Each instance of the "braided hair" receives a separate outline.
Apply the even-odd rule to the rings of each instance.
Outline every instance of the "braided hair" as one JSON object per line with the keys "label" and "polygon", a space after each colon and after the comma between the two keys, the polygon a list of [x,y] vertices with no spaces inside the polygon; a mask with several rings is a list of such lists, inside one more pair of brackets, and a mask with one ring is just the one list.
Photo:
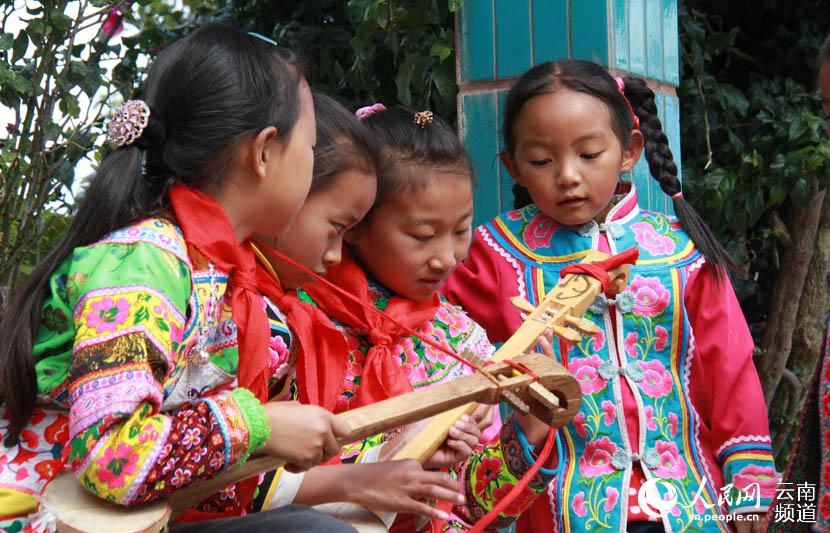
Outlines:
{"label": "braided hair", "polygon": [[667,137],[658,116],[654,93],[640,77],[624,77],[624,92],[640,122],[640,129],[645,141],[645,155],[651,177],[658,182],[662,191],[673,199],[675,212],[681,225],[709,263],[719,271],[724,271],[728,266],[736,269],[737,265],[719,242],[709,227],[692,206],[681,194],[681,183],[678,177],[678,169],[669,146]]}
{"label": "braided hair", "polygon": [[[624,77],[624,97],[616,81],[603,66],[580,59],[541,63],[527,71],[511,88],[506,98],[503,127],[503,133],[506,153],[512,155],[516,152],[515,123],[524,104],[533,97],[565,88],[595,97],[608,106],[613,130],[622,146],[626,146],[631,140],[631,132],[635,128],[633,111],[640,123],[639,128],[645,140],[645,154],[652,177],[659,183],[661,190],[672,198],[679,222],[706,259],[719,272],[725,272],[728,267],[737,265],[717,240],[712,232],[690,204],[682,196],[678,171],[657,113],[654,93],[641,78]],[[514,207],[518,209],[533,202],[527,189],[515,183],[513,190],[515,199]]]}

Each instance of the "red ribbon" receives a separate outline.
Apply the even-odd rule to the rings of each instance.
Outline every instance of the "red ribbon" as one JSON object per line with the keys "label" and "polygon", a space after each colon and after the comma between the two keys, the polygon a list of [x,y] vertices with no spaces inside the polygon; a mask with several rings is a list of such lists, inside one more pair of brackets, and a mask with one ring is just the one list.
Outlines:
{"label": "red ribbon", "polygon": [[609,271],[610,271],[624,264],[634,264],[639,256],[639,249],[635,246],[622,252],[612,256],[602,261],[591,263],[577,263],[564,267],[560,272],[560,279],[570,274],[588,274],[601,282],[602,292],[606,292],[611,282]]}

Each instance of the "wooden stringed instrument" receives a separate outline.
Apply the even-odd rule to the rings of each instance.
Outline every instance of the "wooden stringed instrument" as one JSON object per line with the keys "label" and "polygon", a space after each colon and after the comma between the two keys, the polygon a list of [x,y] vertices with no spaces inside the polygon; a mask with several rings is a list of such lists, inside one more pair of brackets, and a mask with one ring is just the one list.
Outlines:
{"label": "wooden stringed instrument", "polygon": [[[512,304],[526,314],[522,325],[496,352],[490,360],[496,363],[515,358],[530,349],[547,329],[551,329],[555,335],[569,342],[579,342],[582,334],[593,334],[599,331],[593,323],[581,317],[602,291],[601,281],[587,274],[568,274],[547,293],[537,307],[517,296],[511,299]],[[478,406],[474,403],[469,403],[448,411],[434,418],[394,456],[392,460],[405,459],[415,459],[422,463],[432,455],[447,438],[449,430],[460,417],[471,412]],[[555,408],[562,399],[550,394],[540,386],[531,385],[528,389],[529,395],[534,399],[534,403],[517,402],[507,394],[504,399],[518,412],[537,414],[538,405],[543,405],[549,409]],[[607,293],[614,294],[621,292],[627,285],[631,267],[625,264],[609,271],[610,283]],[[581,399],[581,390],[578,395],[570,400],[565,409],[560,409],[551,425],[557,427],[565,426],[577,413]],[[582,263],[593,263],[608,259],[609,255],[591,250],[583,259]]]}
{"label": "wooden stringed instrument", "polygon": [[[513,368],[505,363],[487,366],[487,374],[477,373],[447,383],[416,391],[342,413],[337,416],[349,424],[351,431],[341,442],[346,444],[432,416],[457,406],[474,402],[496,404],[507,396],[513,401],[526,402],[541,419],[552,424],[561,424],[573,417],[578,409],[581,395],[579,384],[565,369],[549,358],[526,354],[515,359],[540,378],[537,383],[529,374],[515,374]],[[285,463],[275,458],[261,455],[212,479],[202,481],[172,495],[167,500],[131,507],[125,507],[107,502],[85,491],[71,474],[65,473],[48,484],[43,495],[47,513],[54,515],[57,531],[79,533],[118,532],[131,533],[164,531],[168,521],[225,487],[263,472],[281,467]],[[548,398],[557,398],[555,406]]]}

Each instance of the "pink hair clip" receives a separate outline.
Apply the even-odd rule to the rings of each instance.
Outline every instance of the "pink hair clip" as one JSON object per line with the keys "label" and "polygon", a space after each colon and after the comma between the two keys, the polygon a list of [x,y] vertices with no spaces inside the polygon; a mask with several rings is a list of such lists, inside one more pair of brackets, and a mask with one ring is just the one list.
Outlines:
{"label": "pink hair clip", "polygon": [[107,139],[119,147],[132,144],[140,137],[149,122],[150,112],[149,106],[143,100],[128,100],[118,107],[112,117],[107,129]]}
{"label": "pink hair clip", "polygon": [[631,104],[625,94],[625,85],[624,81],[622,77],[615,77],[618,89],[624,100],[632,116],[633,120],[633,125],[635,129],[639,129],[640,125],[640,122],[638,117],[635,113]]}
{"label": "pink hair clip", "polygon": [[363,120],[376,113],[388,109],[381,103],[374,103],[376,104],[359,108],[355,113],[358,120]]}

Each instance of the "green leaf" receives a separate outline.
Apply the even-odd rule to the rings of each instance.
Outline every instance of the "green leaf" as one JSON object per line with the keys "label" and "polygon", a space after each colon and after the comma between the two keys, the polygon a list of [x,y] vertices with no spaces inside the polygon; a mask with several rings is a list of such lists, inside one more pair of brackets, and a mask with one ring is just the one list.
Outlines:
{"label": "green leaf", "polygon": [[440,63],[443,63],[453,52],[453,48],[446,43],[441,41],[436,41],[430,49],[430,56],[438,58]]}
{"label": "green leaf", "polygon": [[27,21],[28,23],[28,30],[31,34],[40,35],[44,34],[46,31],[46,27],[43,21],[39,19],[32,19]]}
{"label": "green leaf", "polygon": [[408,54],[399,68],[395,80],[395,84],[397,88],[397,98],[399,102],[405,105],[411,105],[412,101],[411,88],[411,80],[418,63],[423,58],[419,55],[413,54]]}
{"label": "green leaf", "polygon": [[780,184],[776,183],[771,187],[770,191],[770,195],[769,204],[772,206],[781,204],[785,200],[787,196],[787,190]]}
{"label": "green leaf", "polygon": [[785,168],[786,164],[786,157],[782,154],[778,153],[769,166],[770,170],[773,170],[777,172],[781,172]]}
{"label": "green leaf", "polygon": [[78,117],[80,113],[80,109],[77,98],[70,93],[66,93],[59,102],[59,108],[62,112],[71,116],[74,118]]}
{"label": "green leaf", "polygon": [[444,102],[449,102],[454,98],[457,91],[457,87],[455,81],[455,66],[448,63],[435,66],[432,71],[432,76],[433,84]]}
{"label": "green leaf", "polygon": [[17,36],[14,41],[13,45],[13,49],[12,62],[14,63],[18,61],[23,58],[27,50],[29,41],[28,36],[25,31],[21,31]]}
{"label": "green leaf", "polygon": [[63,32],[67,31],[72,25],[73,21],[71,18],[62,13],[53,11],[50,18],[50,24],[54,27]]}
{"label": "green leaf", "polygon": [[788,134],[789,140],[793,140],[799,138],[807,132],[809,125],[803,116],[798,115],[794,116],[789,124]]}
{"label": "green leaf", "polygon": [[388,25],[389,21],[389,10],[388,6],[384,5],[379,5],[375,11],[374,15],[374,19],[377,25],[381,28],[386,29]]}
{"label": "green leaf", "polygon": [[7,50],[13,47],[14,36],[9,33],[0,34],[0,50]]}
{"label": "green leaf", "polygon": [[722,168],[716,168],[708,174],[706,178],[707,186],[716,189],[720,187],[723,182],[726,175],[726,170]]}
{"label": "green leaf", "polygon": [[724,102],[729,107],[737,111],[740,116],[744,116],[749,108],[749,103],[744,94],[735,87],[731,85],[724,84],[720,86],[721,96]]}
{"label": "green leaf", "polygon": [[725,50],[734,44],[734,41],[738,31],[738,28],[733,28],[731,31],[711,34],[706,39],[706,44],[709,49],[716,53]]}
{"label": "green leaf", "polygon": [[0,63],[0,91],[4,91],[7,89],[11,89],[21,95],[27,95],[31,93],[31,87],[27,80],[17,73],[15,71],[9,70],[5,63]]}

